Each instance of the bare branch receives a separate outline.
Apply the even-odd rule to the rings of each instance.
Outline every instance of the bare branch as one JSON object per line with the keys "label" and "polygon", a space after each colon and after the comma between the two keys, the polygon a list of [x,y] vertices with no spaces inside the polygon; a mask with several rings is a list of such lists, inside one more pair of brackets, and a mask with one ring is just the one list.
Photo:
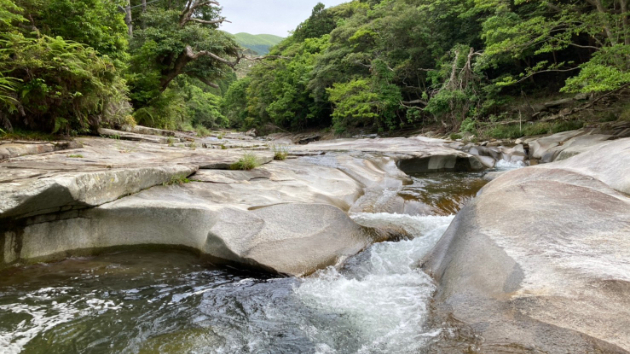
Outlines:
{"label": "bare branch", "polygon": [[517,84],[526,80],[533,76],[541,73],[550,72],[568,72],[580,69],[580,67],[573,67],[575,68],[565,69],[566,70],[554,69],[538,71],[526,76],[515,82],[512,84]]}
{"label": "bare branch", "polygon": [[233,68],[238,64],[243,57],[238,56],[234,62],[228,60],[208,51],[200,51],[195,54],[191,46],[186,46],[186,54],[190,59],[195,60],[202,56],[206,56],[225,64]]}
{"label": "bare branch", "polygon": [[213,82],[212,82],[205,78],[197,76],[194,76],[198,79],[205,84],[213,88],[218,89],[220,88],[219,85],[218,85]]}
{"label": "bare branch", "polygon": [[423,100],[417,99],[418,100],[407,101],[403,101],[399,102],[404,106],[409,105],[415,105],[420,104],[425,106],[429,105],[427,104],[429,103]]}
{"label": "bare branch", "polygon": [[259,61],[267,59],[281,59],[290,60],[294,58],[277,55],[268,55],[270,56],[251,57],[247,57],[243,56],[242,59],[253,61]]}
{"label": "bare branch", "polygon": [[187,21],[190,22],[194,22],[204,24],[220,24],[224,22],[232,23],[225,18],[223,16],[222,18],[215,20],[209,21],[193,18]]}
{"label": "bare branch", "polygon": [[200,19],[194,19],[193,16],[196,10],[202,7],[214,5],[216,6],[220,6],[219,2],[212,0],[190,0],[187,5],[186,9],[182,11],[180,17],[180,21],[179,26],[184,27],[187,23],[192,21],[195,22],[205,21],[203,23],[207,22],[208,23],[220,23],[225,21],[225,18],[221,18],[216,21],[220,21],[219,22],[199,20]]}

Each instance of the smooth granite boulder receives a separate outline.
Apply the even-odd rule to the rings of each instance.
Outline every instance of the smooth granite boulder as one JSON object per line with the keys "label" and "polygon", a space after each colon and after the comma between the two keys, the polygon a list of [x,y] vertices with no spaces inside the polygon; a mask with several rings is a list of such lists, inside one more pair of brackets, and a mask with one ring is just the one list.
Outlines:
{"label": "smooth granite boulder", "polygon": [[[628,177],[630,173],[630,138],[604,144],[598,148],[557,163],[521,169],[503,173],[483,188],[479,196],[462,209],[422,267],[440,283],[436,298],[436,313],[454,326],[467,329],[474,333],[471,345],[484,353],[626,353],[630,350],[630,218],[630,198],[617,191],[628,191]],[[434,352],[443,352],[437,344]]]}

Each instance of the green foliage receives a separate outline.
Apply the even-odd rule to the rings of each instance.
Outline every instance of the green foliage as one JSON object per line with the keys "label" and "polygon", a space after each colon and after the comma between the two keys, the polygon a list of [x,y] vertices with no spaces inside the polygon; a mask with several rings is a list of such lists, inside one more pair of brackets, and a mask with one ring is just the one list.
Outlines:
{"label": "green foliage", "polygon": [[10,100],[3,100],[3,106],[10,114],[9,118],[14,125],[36,130],[45,130],[55,133],[63,133],[67,134],[88,131],[90,127],[97,126],[112,117],[103,116],[107,107],[126,100],[126,89],[124,81],[117,75],[115,67],[109,59],[100,57],[94,49],[56,37],[42,36],[38,38],[28,38],[19,33],[4,34],[0,42],[0,71],[13,78],[11,90],[15,91]]}
{"label": "green foliage", "polygon": [[487,135],[493,138],[498,139],[516,139],[521,137],[525,135],[522,131],[518,125],[497,125],[493,128],[487,132]]}
{"label": "green foliage", "polygon": [[127,27],[124,21],[124,15],[118,10],[117,6],[127,4],[120,0],[107,1],[103,0],[83,0],[79,1],[67,0],[16,0],[17,4],[23,7],[39,30],[44,34],[53,37],[60,37],[70,41],[81,43],[96,50],[100,55],[106,55],[113,60],[118,69],[123,69],[129,56],[127,52],[128,41],[127,36]]}
{"label": "green foliage", "polygon": [[260,164],[255,154],[249,153],[245,153],[238,161],[230,166],[230,169],[235,170],[251,170],[261,165]]}
{"label": "green foliage", "polygon": [[247,121],[248,116],[247,95],[247,91],[251,81],[251,78],[246,78],[241,80],[234,82],[229,88],[223,99],[221,108],[224,115],[227,118],[229,126],[239,128],[247,128],[249,124]]}
{"label": "green foliage", "polygon": [[151,101],[151,105],[137,109],[134,113],[134,118],[139,124],[152,127],[174,130],[178,128],[186,119],[186,103],[182,94],[176,89],[169,88],[160,94]]}
{"label": "green foliage", "polygon": [[0,139],[5,140],[15,140],[38,141],[50,141],[59,140],[59,136],[54,135],[49,133],[39,132],[41,131],[24,130],[17,128],[10,131],[2,130],[2,134],[0,135]]}
{"label": "green foliage", "polygon": [[354,80],[348,83],[335,83],[333,87],[327,90],[330,100],[336,107],[333,113],[333,125],[337,133],[343,132],[348,125],[350,121],[354,124],[361,124],[364,126],[379,118],[378,109],[378,93],[372,92],[369,80],[362,80]]}
{"label": "green foliage", "polygon": [[210,132],[205,126],[197,126],[196,128],[195,126],[195,131],[198,137],[205,137],[210,136],[211,133]]}
{"label": "green foliage", "polygon": [[320,2],[313,8],[311,16],[304,22],[298,26],[293,35],[296,41],[300,42],[310,38],[318,38],[331,32],[336,26],[334,14],[330,11],[325,9],[325,5]]}
{"label": "green foliage", "polygon": [[204,92],[200,87],[189,85],[185,88],[187,89],[186,106],[186,115],[193,125],[199,127],[213,128],[226,127],[229,123],[226,117],[222,114],[221,110],[222,98],[209,92]]}
{"label": "green foliage", "polygon": [[522,127],[518,124],[506,125],[496,125],[484,134],[488,136],[497,139],[516,139],[525,136],[529,136],[549,134],[553,134],[561,132],[579,129],[584,126],[584,122],[577,120],[569,120],[565,121],[561,120],[562,121],[546,122],[540,122],[523,124]]}
{"label": "green foliage", "polygon": [[[606,92],[630,86],[630,13],[623,13],[615,1],[601,1],[601,8],[586,0],[565,1],[525,0],[376,0],[351,2],[327,9],[318,3],[310,17],[272,51],[274,57],[256,65],[248,77],[233,86],[222,108],[231,125],[242,129],[272,127],[294,130],[332,125],[336,132],[357,129],[383,131],[423,123],[442,123],[451,128],[472,133],[480,129],[480,123],[500,115],[503,108],[513,97],[559,92]],[[495,136],[517,136],[523,132],[497,126]]]}
{"label": "green foliage", "polygon": [[[207,50],[218,56],[228,57],[237,55],[238,46],[230,35],[209,26],[194,22],[181,26],[180,21],[181,10],[186,6],[182,3],[180,8],[163,8],[156,6],[149,7],[139,18],[142,27],[134,32],[134,36],[130,43],[130,47],[132,55],[130,63],[130,73],[128,80],[131,87],[131,97],[136,107],[143,107],[154,104],[153,100],[158,98],[162,92],[169,88],[173,89],[171,82],[181,75],[207,81],[223,78],[231,69],[225,64],[206,56],[201,56],[193,60],[186,55],[186,46],[194,47],[195,52]],[[211,14],[212,19],[219,14]]]}
{"label": "green foliage", "polygon": [[461,124],[460,129],[461,132],[465,132],[474,133],[476,132],[476,122],[474,119],[470,118],[466,118]]}
{"label": "green foliage", "polygon": [[80,154],[72,154],[67,156],[69,158],[84,158],[84,156]]}

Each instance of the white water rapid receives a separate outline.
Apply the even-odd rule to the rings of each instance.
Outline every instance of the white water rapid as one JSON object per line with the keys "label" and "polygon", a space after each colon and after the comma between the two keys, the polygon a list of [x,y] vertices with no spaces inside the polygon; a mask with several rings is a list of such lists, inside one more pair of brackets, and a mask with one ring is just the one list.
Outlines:
{"label": "white water rapid", "polygon": [[[419,262],[433,247],[451,222],[453,216],[416,216],[379,213],[352,215],[356,222],[365,226],[383,226],[394,225],[404,227],[413,239],[396,242],[386,242],[375,244],[340,270],[331,267],[305,279],[295,290],[295,294],[308,306],[317,312],[330,314],[344,319],[331,328],[315,328],[308,329],[317,345],[317,353],[416,353],[438,334],[439,330],[425,327],[428,316],[428,304],[435,289],[432,279],[419,269]],[[360,345],[353,347],[354,341],[347,343],[342,336],[353,335]]]}

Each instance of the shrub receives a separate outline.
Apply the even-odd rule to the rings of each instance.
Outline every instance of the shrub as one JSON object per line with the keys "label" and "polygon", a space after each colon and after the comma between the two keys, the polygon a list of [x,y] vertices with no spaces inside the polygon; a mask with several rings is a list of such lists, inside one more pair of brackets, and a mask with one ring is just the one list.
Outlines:
{"label": "shrub", "polygon": [[230,169],[235,170],[251,170],[259,166],[260,165],[257,158],[254,154],[250,153],[246,153],[235,163],[230,166]]}
{"label": "shrub", "polygon": [[493,128],[487,133],[490,137],[498,139],[515,139],[524,136],[524,134],[518,125],[498,125]]}
{"label": "shrub", "polygon": [[475,133],[476,131],[476,121],[471,118],[466,118],[466,119],[462,121],[460,128],[460,132],[464,132]]}
{"label": "shrub", "polygon": [[195,127],[195,131],[198,137],[205,137],[210,135],[210,132],[205,126],[199,125]]}
{"label": "shrub", "polygon": [[566,131],[575,130],[582,128],[584,126],[584,122],[577,120],[571,120],[567,121],[560,121],[553,124],[551,128],[551,133],[557,133]]}
{"label": "shrub", "polygon": [[89,47],[57,37],[42,36],[38,38],[27,38],[19,33],[5,33],[0,36],[0,72],[14,79],[10,88],[12,91],[10,100],[0,100],[0,109],[9,112],[9,120],[13,125],[34,130],[65,133],[67,135],[85,132],[100,125],[109,118],[105,109],[112,105],[119,106],[127,100],[125,82],[120,78],[112,61],[105,57],[100,57],[96,51]]}

